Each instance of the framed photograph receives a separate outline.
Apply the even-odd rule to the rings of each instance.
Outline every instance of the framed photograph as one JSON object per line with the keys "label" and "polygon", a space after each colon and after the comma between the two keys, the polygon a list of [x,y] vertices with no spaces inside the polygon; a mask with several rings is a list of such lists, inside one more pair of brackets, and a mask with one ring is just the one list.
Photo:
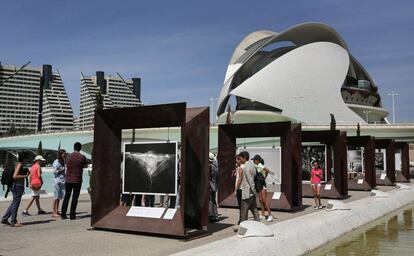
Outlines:
{"label": "framed photograph", "polygon": [[324,174],[324,181],[327,182],[326,158],[327,153],[326,146],[327,145],[316,144],[310,145],[304,144],[306,145],[302,145],[302,181],[309,182],[310,182],[312,163],[313,160],[318,160]]}
{"label": "framed photograph", "polygon": [[376,171],[385,171],[386,169],[386,150],[384,149],[377,149],[375,153],[375,163]]}
{"label": "framed photograph", "polygon": [[360,148],[348,149],[347,154],[347,168],[348,172],[353,173],[364,173],[364,148],[362,147]]}
{"label": "framed photograph", "polygon": [[281,179],[281,147],[248,147],[246,148],[239,148],[238,153],[246,150],[249,154],[250,158],[252,158],[256,155],[260,155],[264,162],[264,166],[268,168],[269,170],[268,176],[266,178],[266,187],[268,192],[276,192],[280,191]]}
{"label": "framed photograph", "polygon": [[143,143],[124,144],[123,174],[122,189],[123,193],[143,194],[154,195],[163,195],[167,194],[172,195],[177,195],[178,167],[177,162],[178,142],[141,142]]}
{"label": "framed photograph", "polygon": [[402,168],[402,154],[401,149],[396,149],[395,154],[395,170],[401,172]]}

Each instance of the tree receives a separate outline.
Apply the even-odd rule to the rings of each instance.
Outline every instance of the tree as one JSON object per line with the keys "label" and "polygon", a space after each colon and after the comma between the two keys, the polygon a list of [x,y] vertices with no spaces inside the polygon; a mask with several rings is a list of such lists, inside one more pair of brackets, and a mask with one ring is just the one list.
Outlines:
{"label": "tree", "polygon": [[104,108],[103,97],[100,91],[99,90],[96,94],[96,110],[103,110]]}
{"label": "tree", "polygon": [[231,124],[232,122],[231,110],[231,106],[229,104],[227,108],[226,124]]}
{"label": "tree", "polygon": [[357,123],[357,136],[360,136],[361,130],[360,129],[360,125],[361,124]]}
{"label": "tree", "polygon": [[17,135],[17,130],[14,123],[12,122],[10,125],[10,127],[7,133],[9,134],[7,135],[14,136],[12,135]]}
{"label": "tree", "polygon": [[37,152],[37,155],[42,155],[43,157],[44,153],[42,147],[42,143],[43,142],[39,141]]}
{"label": "tree", "polygon": [[336,129],[336,121],[334,116],[331,112],[330,117],[331,115],[330,129],[331,131],[335,131]]}

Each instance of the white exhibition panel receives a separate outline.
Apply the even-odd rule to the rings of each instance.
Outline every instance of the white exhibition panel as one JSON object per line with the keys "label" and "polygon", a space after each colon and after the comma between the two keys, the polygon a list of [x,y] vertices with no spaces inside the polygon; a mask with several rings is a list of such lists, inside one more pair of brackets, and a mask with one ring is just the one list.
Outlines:
{"label": "white exhibition panel", "polygon": [[132,206],[129,210],[126,216],[131,217],[140,217],[153,218],[157,218],[157,219],[161,218],[165,210],[164,208],[148,207],[144,207]]}
{"label": "white exhibition panel", "polygon": [[167,209],[163,208],[151,207],[146,207],[132,206],[127,213],[126,216],[131,217],[137,217],[154,218],[159,219],[161,218],[171,220],[174,216],[177,210],[178,209],[173,209],[169,208]]}
{"label": "white exhibition panel", "polygon": [[272,62],[233,90],[231,92],[232,95],[248,98],[283,110],[281,115],[293,117],[297,116],[301,107],[311,107],[313,111],[306,111],[306,115],[301,115],[300,118],[303,122],[311,123],[316,121],[323,122],[330,122],[330,113],[334,114],[337,121],[351,121],[364,123],[364,120],[357,115],[344,104],[340,91],[349,67],[349,56],[347,51],[337,44],[326,42],[317,42],[308,44],[291,51]]}
{"label": "white exhibition panel", "polygon": [[246,148],[239,148],[237,152],[245,151],[249,152],[250,158],[252,158],[256,155],[260,155],[264,162],[264,166],[269,169],[269,173],[266,179],[267,192],[280,192],[281,180],[281,147],[248,147]]}

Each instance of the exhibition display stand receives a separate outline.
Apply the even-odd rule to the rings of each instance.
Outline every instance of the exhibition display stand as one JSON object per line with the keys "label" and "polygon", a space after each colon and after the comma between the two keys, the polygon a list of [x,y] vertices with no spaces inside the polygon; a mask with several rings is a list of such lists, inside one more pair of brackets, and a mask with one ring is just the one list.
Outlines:
{"label": "exhibition display stand", "polygon": [[270,208],[273,210],[284,210],[289,211],[296,210],[302,207],[301,184],[301,178],[300,174],[301,160],[300,154],[301,144],[301,124],[291,124],[291,122],[275,122],[273,123],[258,123],[236,124],[229,124],[219,125],[218,130],[218,151],[219,173],[219,181],[218,202],[220,206],[229,207],[238,207],[237,199],[234,195],[235,187],[235,178],[232,174],[235,169],[235,163],[237,147],[236,138],[267,137],[280,137],[281,155],[281,177],[280,192],[274,193],[270,202]]}
{"label": "exhibition display stand", "polygon": [[[348,190],[362,190],[366,191],[370,190],[375,189],[376,185],[375,157],[375,138],[371,136],[347,136],[348,151],[351,148],[357,148],[355,147],[363,148],[362,159],[363,157],[363,172],[359,173],[355,173],[348,171]],[[353,177],[358,174],[357,178]]]}
{"label": "exhibition display stand", "polygon": [[[322,130],[320,131],[302,131],[302,143],[311,142],[319,143],[326,146],[326,167],[327,182],[321,186],[321,197],[326,198],[340,199],[348,197],[347,168],[347,141],[346,132],[337,130]],[[310,183],[302,183],[302,195],[305,197],[314,197]]]}
{"label": "exhibition display stand", "polygon": [[392,139],[375,139],[375,148],[381,150],[385,150],[385,161],[383,161],[382,165],[386,165],[382,167],[386,170],[382,170],[382,173],[376,173],[376,183],[378,187],[378,185],[389,186],[394,186],[396,181],[395,168],[395,141]]}
{"label": "exhibition display stand", "polygon": [[[93,161],[92,184],[92,207],[91,226],[96,229],[156,234],[184,238],[189,238],[206,233],[208,221],[208,206],[209,190],[208,186],[209,170],[208,154],[209,150],[209,108],[187,108],[185,103],[170,104],[100,110],[95,112],[94,143],[92,157]],[[179,194],[179,209],[148,208],[148,217],[126,216],[132,207],[120,206],[121,180],[121,137],[123,129],[159,128],[160,127],[181,127],[181,159]],[[155,218],[153,213],[160,215]]]}

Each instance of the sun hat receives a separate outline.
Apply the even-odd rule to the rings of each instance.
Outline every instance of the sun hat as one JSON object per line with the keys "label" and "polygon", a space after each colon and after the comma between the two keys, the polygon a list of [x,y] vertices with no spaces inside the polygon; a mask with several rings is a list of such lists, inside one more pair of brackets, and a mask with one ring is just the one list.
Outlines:
{"label": "sun hat", "polygon": [[42,161],[46,161],[46,159],[44,159],[42,155],[37,155],[34,160],[34,161],[38,161],[38,160]]}

